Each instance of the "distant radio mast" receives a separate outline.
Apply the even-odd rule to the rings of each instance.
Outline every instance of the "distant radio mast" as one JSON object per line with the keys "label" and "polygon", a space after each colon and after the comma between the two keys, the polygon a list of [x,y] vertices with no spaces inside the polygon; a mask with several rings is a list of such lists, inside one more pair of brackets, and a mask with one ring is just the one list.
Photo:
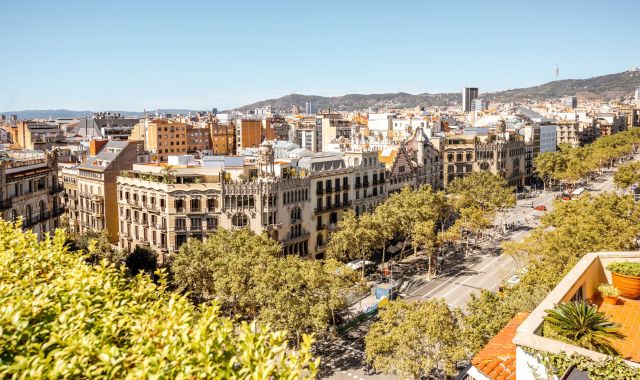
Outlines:
{"label": "distant radio mast", "polygon": [[555,81],[559,80],[558,79],[559,73],[559,66],[557,61],[555,69]]}

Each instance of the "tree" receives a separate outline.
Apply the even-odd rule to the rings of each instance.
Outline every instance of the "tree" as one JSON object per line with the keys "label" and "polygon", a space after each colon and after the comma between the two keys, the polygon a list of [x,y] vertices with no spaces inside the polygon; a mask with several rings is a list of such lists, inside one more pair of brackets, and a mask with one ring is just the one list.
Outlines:
{"label": "tree", "polygon": [[438,238],[435,229],[435,223],[432,219],[427,221],[419,222],[414,226],[413,235],[415,245],[421,247],[423,251],[429,259],[429,267],[428,272],[430,276],[434,274],[437,269],[433,263],[437,252],[438,244]]}
{"label": "tree", "polygon": [[554,152],[541,152],[534,160],[535,169],[537,174],[543,181],[545,189],[552,180],[556,180],[559,178],[559,174],[565,170],[567,165],[565,157],[561,151]]}
{"label": "tree", "polygon": [[498,294],[482,289],[479,295],[472,293],[469,300],[466,305],[463,320],[463,332],[464,344],[472,354],[477,352],[485,346],[489,339],[499,332],[513,317],[515,313],[508,304],[504,303]]}
{"label": "tree", "polygon": [[389,303],[386,307],[379,312],[378,322],[373,323],[365,339],[365,351],[366,359],[376,370],[405,378],[419,378],[431,375],[441,378],[446,375],[450,376],[456,373],[456,364],[465,358],[465,353],[459,341],[461,332],[460,321],[461,316],[459,310],[450,310],[443,299],[431,299],[420,302],[403,300]]}
{"label": "tree", "polygon": [[144,273],[148,275],[153,275],[157,268],[158,268],[157,253],[148,246],[136,245],[134,251],[129,254],[126,259],[126,267],[130,270],[131,275],[135,276],[139,273]]}
{"label": "tree", "polygon": [[602,312],[598,312],[595,305],[590,305],[583,301],[557,305],[554,309],[546,310],[547,315],[544,319],[543,330],[544,335],[571,343],[581,347],[611,355],[617,354],[616,350],[611,344],[611,339],[617,339],[624,338],[623,334],[619,332],[619,324],[609,321],[608,317]]}
{"label": "tree", "polygon": [[181,247],[171,264],[176,290],[188,293],[191,298],[198,303],[214,300],[218,302],[224,314],[248,320],[256,320],[262,325],[269,325],[274,328],[288,330],[298,344],[305,333],[325,333],[338,311],[346,307],[346,296],[360,285],[357,274],[335,260],[306,260],[296,256],[279,257],[280,245],[265,235],[257,235],[248,229],[229,231],[220,229],[208,236],[207,241],[190,240]]}
{"label": "tree", "polygon": [[109,234],[107,230],[98,231],[88,230],[81,234],[71,234],[67,236],[67,244],[70,251],[80,251],[83,253],[89,253],[86,256],[87,261],[92,264],[99,264],[103,259],[118,266],[124,264],[126,255],[123,251],[112,246],[109,240]]}
{"label": "tree", "polygon": [[0,219],[0,357],[0,378],[11,378],[181,378],[244,379],[249,377],[262,378],[314,378],[318,363],[311,356],[311,338],[304,336],[299,350],[289,350],[285,333],[254,324],[221,317],[217,303],[195,307],[186,297],[166,291],[163,278],[157,286],[147,276],[130,277],[106,262],[92,266],[66,249],[64,231],[58,230],[54,237],[38,241],[37,236],[29,231],[25,232]]}
{"label": "tree", "polygon": [[494,212],[500,209],[511,207],[515,205],[515,196],[512,189],[507,186],[506,180],[496,175],[486,172],[474,172],[462,178],[457,178],[449,185],[448,192],[452,203],[457,211],[466,208],[478,208],[485,211]]}
{"label": "tree", "polygon": [[636,183],[640,182],[640,162],[632,162],[627,164],[626,164],[619,167],[616,173],[614,173],[613,179],[614,183],[617,187],[621,189],[625,189]]}
{"label": "tree", "polygon": [[[375,221],[372,214],[366,213],[357,218],[353,210],[348,210],[343,213],[343,219],[338,224],[338,230],[330,235],[326,251],[327,257],[336,259],[340,261],[346,261],[358,258],[364,261],[370,257],[377,237],[375,229]],[[364,277],[365,266],[363,262],[362,269],[362,276]]]}

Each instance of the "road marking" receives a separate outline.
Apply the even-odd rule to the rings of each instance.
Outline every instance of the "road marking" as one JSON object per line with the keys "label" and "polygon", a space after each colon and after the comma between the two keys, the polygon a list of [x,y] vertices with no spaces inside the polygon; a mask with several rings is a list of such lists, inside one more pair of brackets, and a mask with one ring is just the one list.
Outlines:
{"label": "road marking", "polygon": [[[471,276],[465,280],[461,283],[457,285],[452,289],[439,298],[445,298],[454,291],[456,290],[475,277],[476,276]],[[492,265],[496,260],[500,259],[501,255],[492,260],[486,265],[480,269],[478,274],[482,274],[484,270]]]}

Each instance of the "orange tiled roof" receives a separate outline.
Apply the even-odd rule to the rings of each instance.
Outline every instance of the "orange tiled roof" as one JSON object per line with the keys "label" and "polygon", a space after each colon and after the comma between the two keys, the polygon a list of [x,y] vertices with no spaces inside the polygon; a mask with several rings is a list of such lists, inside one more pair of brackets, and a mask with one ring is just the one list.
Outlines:
{"label": "orange tiled roof", "polygon": [[603,312],[610,317],[611,321],[621,324],[619,331],[625,335],[625,338],[612,340],[612,344],[619,352],[621,357],[628,360],[636,362],[640,362],[640,300],[633,300],[624,298],[620,298],[616,305],[612,305],[604,304],[601,297],[597,296],[592,301],[598,306],[598,310]]}
{"label": "orange tiled roof", "polygon": [[476,354],[472,361],[474,367],[492,380],[516,380],[516,346],[512,342],[516,334],[516,330],[529,314],[527,313],[519,313],[500,331],[490,340],[481,351]]}

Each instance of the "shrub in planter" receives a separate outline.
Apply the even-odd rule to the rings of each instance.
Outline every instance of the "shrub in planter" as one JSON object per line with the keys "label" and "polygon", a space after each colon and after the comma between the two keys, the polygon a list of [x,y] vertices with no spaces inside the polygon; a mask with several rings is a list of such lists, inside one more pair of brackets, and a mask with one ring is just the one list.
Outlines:
{"label": "shrub in planter", "polygon": [[601,283],[597,288],[603,298],[604,302],[607,304],[616,305],[617,301],[620,291],[615,286],[607,283]]}
{"label": "shrub in planter", "polygon": [[621,296],[633,299],[640,297],[640,262],[613,262],[606,267],[612,273],[613,285],[619,289]]}

